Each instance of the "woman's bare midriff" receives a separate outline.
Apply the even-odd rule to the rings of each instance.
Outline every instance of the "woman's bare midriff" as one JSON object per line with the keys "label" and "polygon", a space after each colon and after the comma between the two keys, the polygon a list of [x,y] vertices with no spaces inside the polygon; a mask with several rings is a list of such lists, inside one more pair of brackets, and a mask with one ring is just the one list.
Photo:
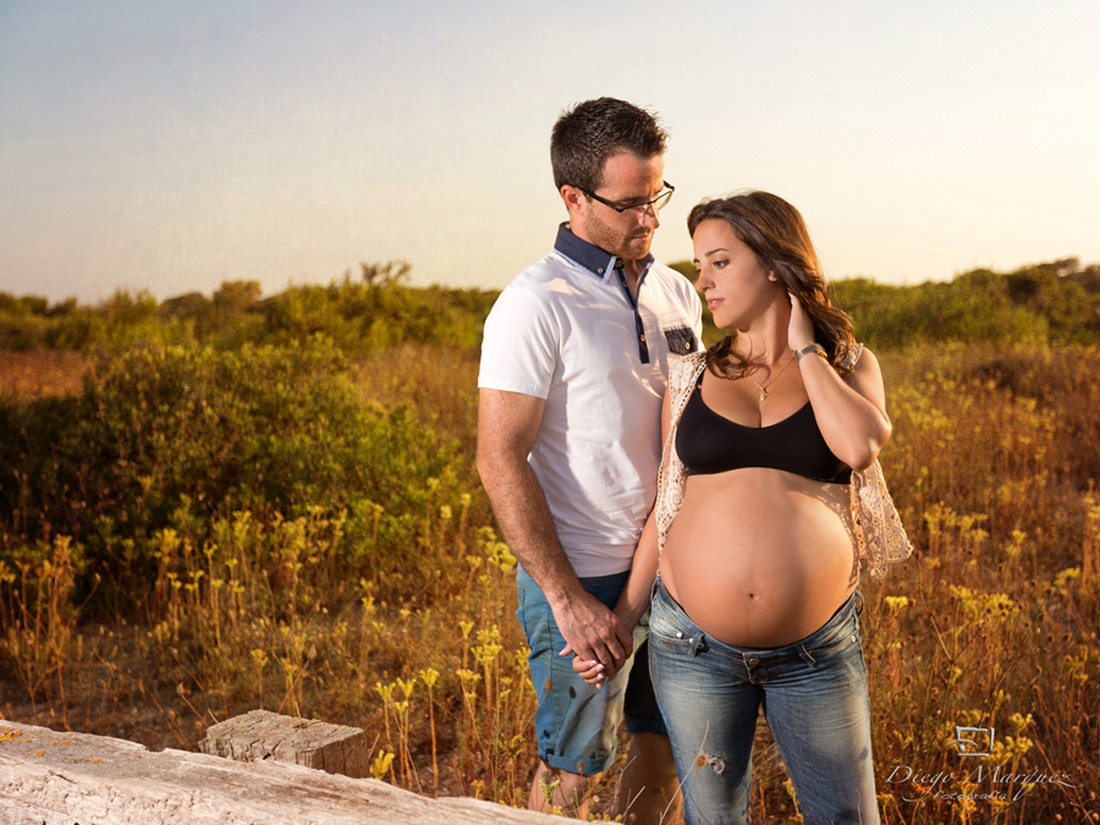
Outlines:
{"label": "woman's bare midriff", "polygon": [[849,485],[820,483],[790,473],[764,468],[745,468],[717,474],[688,477],[683,506],[673,524],[660,562],[661,578],[669,592],[704,633],[727,644],[751,648],[772,648],[794,643],[822,627],[853,592],[858,582],[849,507]]}

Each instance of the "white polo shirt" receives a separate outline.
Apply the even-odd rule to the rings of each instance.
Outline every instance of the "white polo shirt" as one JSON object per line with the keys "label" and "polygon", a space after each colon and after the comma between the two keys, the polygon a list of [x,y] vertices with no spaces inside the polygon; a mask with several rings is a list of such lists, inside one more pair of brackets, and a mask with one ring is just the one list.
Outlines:
{"label": "white polo shirt", "polygon": [[636,303],[615,269],[617,258],[574,236],[564,224],[559,230],[554,251],[516,277],[502,292],[485,322],[478,387],[526,394],[546,400],[541,426],[528,459],[546,497],[560,542],[579,577],[611,575],[628,569],[642,528],[654,500],[661,451],[660,412],[670,362],[699,348],[701,336],[701,303],[690,282],[676,271],[647,259]]}

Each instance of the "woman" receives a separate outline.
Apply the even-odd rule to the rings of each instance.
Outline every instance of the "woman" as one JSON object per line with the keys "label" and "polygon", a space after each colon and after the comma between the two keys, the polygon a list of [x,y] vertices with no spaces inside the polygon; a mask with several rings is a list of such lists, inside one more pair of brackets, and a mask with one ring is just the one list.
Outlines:
{"label": "woman", "polygon": [[[756,192],[698,204],[689,216],[698,282],[716,324],[730,334],[707,351],[682,358],[672,369],[664,410],[665,447],[657,503],[642,535],[628,584],[615,611],[632,628],[650,605],[650,664],[661,710],[670,733],[689,824],[748,822],[752,746],[758,711],[763,709],[792,781],[805,823],[878,823],[867,688],[859,631],[859,556],[849,494],[851,473],[871,466],[891,432],[879,365],[871,352],[855,343],[850,317],[831,305],[815,251],[798,210],[777,196]],[[575,662],[575,668],[595,683],[614,671],[615,663]]]}

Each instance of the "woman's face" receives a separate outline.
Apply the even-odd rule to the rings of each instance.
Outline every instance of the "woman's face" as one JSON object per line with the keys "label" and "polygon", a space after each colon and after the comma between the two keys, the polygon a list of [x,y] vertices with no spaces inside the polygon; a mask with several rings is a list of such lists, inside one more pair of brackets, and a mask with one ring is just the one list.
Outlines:
{"label": "woman's face", "polygon": [[698,225],[693,236],[694,262],[699,274],[695,287],[703,293],[716,325],[721,328],[744,330],[774,300],[777,284],[769,280],[769,273],[761,264],[754,252],[738,237],[731,224],[722,219],[708,219]]}

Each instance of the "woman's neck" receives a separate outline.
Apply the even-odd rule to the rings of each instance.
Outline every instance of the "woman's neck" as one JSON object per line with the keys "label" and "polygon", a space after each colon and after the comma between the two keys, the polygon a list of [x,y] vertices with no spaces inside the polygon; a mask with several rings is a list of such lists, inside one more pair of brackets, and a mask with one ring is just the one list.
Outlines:
{"label": "woman's neck", "polygon": [[786,327],[780,332],[774,329],[769,332],[757,329],[741,331],[738,336],[735,349],[745,359],[746,363],[768,366],[774,366],[786,360],[790,355],[790,349],[787,342]]}

